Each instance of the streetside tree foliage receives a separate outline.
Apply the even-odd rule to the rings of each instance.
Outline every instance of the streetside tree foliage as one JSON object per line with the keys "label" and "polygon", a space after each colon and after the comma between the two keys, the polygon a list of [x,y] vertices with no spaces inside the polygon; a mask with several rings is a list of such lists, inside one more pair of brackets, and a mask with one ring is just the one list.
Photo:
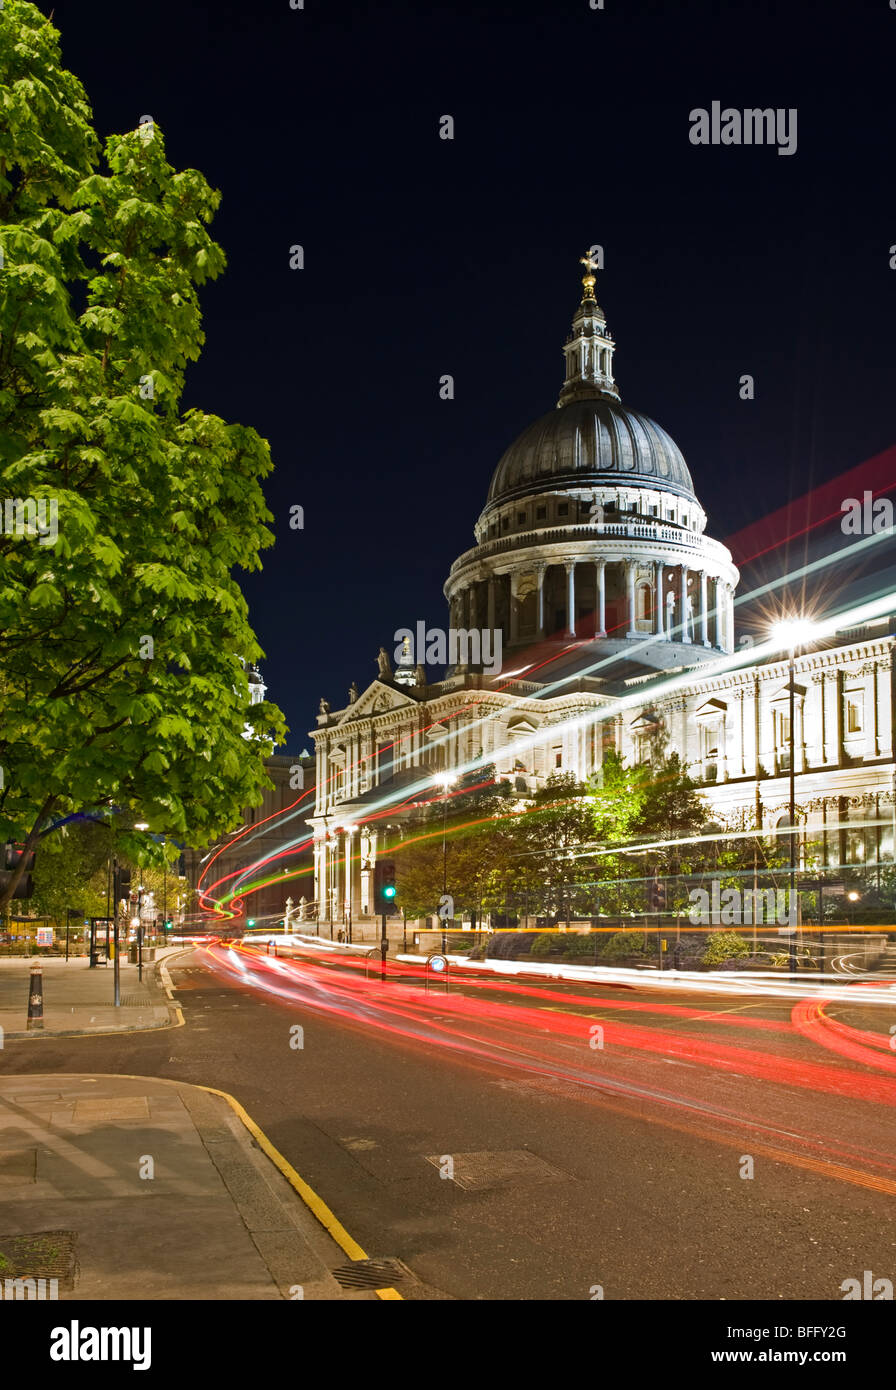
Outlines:
{"label": "streetside tree foliage", "polygon": [[491,875],[507,858],[512,827],[510,786],[504,781],[495,781],[495,768],[487,764],[462,777],[445,802],[436,795],[407,828],[404,842],[396,852],[397,904],[413,917],[435,914],[443,891],[443,874],[447,873],[448,892],[453,896],[456,918],[467,912],[474,917],[491,906],[488,896]]}
{"label": "streetside tree foliage", "polygon": [[275,705],[250,706],[245,666],[261,656],[233,570],[260,568],[260,551],[272,543],[260,480],[272,469],[268,446],[253,430],[181,405],[186,368],[204,345],[196,286],[221,273],[226,260],[206,230],[220,199],[196,170],[175,171],[167,162],[161,132],[151,124],[106,140],[102,158],[82,84],[61,66],[58,33],[33,4],[7,0],[0,14],[0,460],[3,499],[22,499],[0,534],[0,836],[34,844],[49,819],[83,807],[117,806],[159,833],[203,843],[234,824],[243,806],[258,801],[266,780],[261,759],[286,729]]}

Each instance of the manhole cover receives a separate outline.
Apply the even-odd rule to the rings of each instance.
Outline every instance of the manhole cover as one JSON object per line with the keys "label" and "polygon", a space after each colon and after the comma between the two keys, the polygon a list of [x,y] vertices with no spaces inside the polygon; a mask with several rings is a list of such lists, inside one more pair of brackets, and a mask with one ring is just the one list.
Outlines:
{"label": "manhole cover", "polygon": [[369,1260],[356,1261],[331,1271],[334,1277],[341,1287],[351,1289],[377,1289],[389,1287],[410,1277],[410,1271],[398,1260],[389,1259]]}
{"label": "manhole cover", "polygon": [[568,1181],[568,1176],[527,1150],[493,1152],[489,1151],[425,1157],[432,1164],[464,1190],[474,1191],[517,1182],[529,1182]]}
{"label": "manhole cover", "polygon": [[77,1236],[74,1231],[52,1230],[20,1235],[0,1235],[0,1279],[58,1279],[60,1288],[69,1290],[73,1289],[78,1269],[75,1245]]}

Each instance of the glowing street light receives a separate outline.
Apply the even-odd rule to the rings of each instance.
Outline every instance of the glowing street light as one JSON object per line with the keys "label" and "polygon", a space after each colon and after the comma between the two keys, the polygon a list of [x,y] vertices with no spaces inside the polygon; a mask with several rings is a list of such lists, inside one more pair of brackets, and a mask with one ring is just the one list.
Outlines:
{"label": "glowing street light", "polygon": [[787,648],[792,652],[798,647],[805,645],[810,642],[815,631],[815,626],[811,620],[796,616],[792,616],[781,620],[774,624],[771,630],[771,638],[782,647]]}
{"label": "glowing street light", "polygon": [[[790,904],[796,900],[796,863],[797,849],[795,827],[795,681],[794,657],[795,649],[811,641],[815,629],[811,621],[798,615],[791,615],[775,623],[771,631],[772,639],[788,651],[789,739],[789,831],[790,853]],[[796,943],[795,932],[790,935],[789,967],[792,974],[796,969]]]}

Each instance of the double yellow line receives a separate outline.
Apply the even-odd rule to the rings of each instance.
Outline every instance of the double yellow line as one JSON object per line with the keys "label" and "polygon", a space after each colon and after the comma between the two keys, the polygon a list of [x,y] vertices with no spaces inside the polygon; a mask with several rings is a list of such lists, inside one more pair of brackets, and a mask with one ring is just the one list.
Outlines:
{"label": "double yellow line", "polygon": [[[216,1088],[202,1086],[198,1088],[225,1099],[263,1151],[274,1164],[298,1194],[306,1206],[350,1259],[354,1261],[365,1261],[370,1258],[365,1251],[350,1235],[328,1206],[301,1177],[288,1161],[271,1142],[240,1103],[230,1094]],[[401,1294],[395,1288],[382,1288],[375,1291],[380,1300],[403,1301]]]}

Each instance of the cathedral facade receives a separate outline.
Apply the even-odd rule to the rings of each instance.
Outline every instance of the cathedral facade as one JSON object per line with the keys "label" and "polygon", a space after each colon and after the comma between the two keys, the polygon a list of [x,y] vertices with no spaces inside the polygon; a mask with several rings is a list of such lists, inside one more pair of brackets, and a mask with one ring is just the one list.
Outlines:
{"label": "cathedral facade", "polygon": [[894,851],[894,636],[887,620],[803,646],[794,656],[792,729],[789,659],[777,656],[723,669],[744,640],[735,634],[734,605],[739,574],[726,547],[706,534],[706,519],[682,453],[667,433],[646,415],[622,405],[613,370],[614,341],[594,294],[594,266],[586,257],[582,299],[564,347],[565,379],[556,408],[526,428],[499,461],[474,532],[476,544],[455,561],[446,582],[448,675],[429,684],[426,641],[401,628],[391,652],[380,649],[378,676],[361,694],[354,685],[341,710],[322,700],[315,731],[316,801],[312,818],[317,912],[338,921],[370,912],[374,859],[401,836],[408,808],[440,795],[443,782],[480,764],[492,764],[525,800],[556,772],[571,773],[580,781],[597,771],[608,746],[632,763],[649,761],[659,747],[678,752],[705,795],[709,817],[721,828],[774,833],[789,825],[790,762],[793,757],[801,864],[858,865],[892,862]]}

